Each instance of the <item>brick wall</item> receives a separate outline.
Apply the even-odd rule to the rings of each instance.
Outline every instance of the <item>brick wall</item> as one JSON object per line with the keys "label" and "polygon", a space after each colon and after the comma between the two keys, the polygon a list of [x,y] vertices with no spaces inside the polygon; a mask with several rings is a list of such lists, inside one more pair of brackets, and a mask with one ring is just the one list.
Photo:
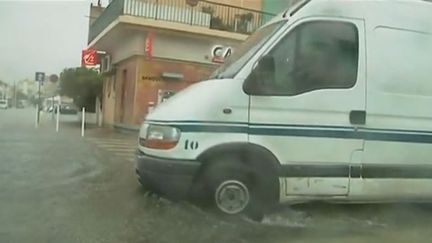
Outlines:
{"label": "brick wall", "polygon": [[135,89],[137,66],[138,57],[132,57],[118,64],[116,68],[116,79],[115,84],[116,88],[115,117],[115,123],[122,123],[133,124],[133,113],[134,105]]}
{"label": "brick wall", "polygon": [[[146,60],[143,56],[138,62],[138,70],[136,96],[135,103],[134,124],[140,124],[143,120],[148,110],[148,103],[151,102],[157,103],[158,91],[159,89],[176,91],[177,92],[194,83],[200,81],[205,80],[216,67],[212,65],[198,64],[172,61],[168,60]],[[175,80],[165,81],[160,78],[162,72],[168,72],[182,74],[184,78],[181,80]]]}

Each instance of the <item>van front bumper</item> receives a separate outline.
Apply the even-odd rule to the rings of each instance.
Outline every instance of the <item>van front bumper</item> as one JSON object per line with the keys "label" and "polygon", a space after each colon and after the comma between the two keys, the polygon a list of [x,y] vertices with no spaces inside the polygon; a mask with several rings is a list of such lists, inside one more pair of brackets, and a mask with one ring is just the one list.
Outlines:
{"label": "van front bumper", "polygon": [[145,187],[157,193],[173,199],[183,199],[187,197],[195,175],[201,164],[199,161],[180,160],[160,158],[147,155],[138,150],[137,153],[137,159],[136,172],[140,183]]}

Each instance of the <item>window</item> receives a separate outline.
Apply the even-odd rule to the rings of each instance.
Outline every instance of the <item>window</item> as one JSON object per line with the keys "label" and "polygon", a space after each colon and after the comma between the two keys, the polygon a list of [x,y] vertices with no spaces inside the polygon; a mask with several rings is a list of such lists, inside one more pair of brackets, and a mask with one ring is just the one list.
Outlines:
{"label": "window", "polygon": [[322,89],[335,89],[350,88],[354,86],[357,78],[358,54],[358,35],[356,27],[352,24],[344,22],[328,21],[320,21],[306,23],[299,26],[293,31],[283,38],[280,42],[265,58],[272,60],[270,71],[268,69],[264,75],[260,75],[257,81],[262,83],[263,91],[266,95],[296,95],[315,90]]}

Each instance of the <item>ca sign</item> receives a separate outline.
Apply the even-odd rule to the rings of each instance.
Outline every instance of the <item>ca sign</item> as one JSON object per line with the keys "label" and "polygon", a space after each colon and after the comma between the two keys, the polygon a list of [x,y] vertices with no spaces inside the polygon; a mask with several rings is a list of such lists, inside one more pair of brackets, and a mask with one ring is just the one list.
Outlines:
{"label": "ca sign", "polygon": [[211,51],[212,57],[212,62],[219,63],[223,63],[225,59],[226,58],[230,56],[232,52],[232,48],[230,47],[226,47],[221,45],[217,45],[213,47]]}

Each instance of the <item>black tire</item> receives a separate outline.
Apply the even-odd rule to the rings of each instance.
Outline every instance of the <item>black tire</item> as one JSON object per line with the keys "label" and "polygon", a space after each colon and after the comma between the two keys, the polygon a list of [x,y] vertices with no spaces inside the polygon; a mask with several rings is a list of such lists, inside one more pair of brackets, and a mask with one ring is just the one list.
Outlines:
{"label": "black tire", "polygon": [[[194,200],[198,199],[202,206],[210,206],[219,212],[225,215],[244,215],[256,221],[261,221],[266,210],[270,208],[276,202],[268,196],[270,191],[274,191],[273,188],[267,188],[270,184],[267,182],[270,178],[265,178],[266,175],[252,166],[244,164],[234,156],[224,156],[217,159],[213,159],[204,170],[194,186]],[[240,210],[224,210],[220,203],[221,191],[226,187],[231,187],[238,188],[237,191],[242,191],[242,186],[246,187],[249,196],[247,205]]]}

